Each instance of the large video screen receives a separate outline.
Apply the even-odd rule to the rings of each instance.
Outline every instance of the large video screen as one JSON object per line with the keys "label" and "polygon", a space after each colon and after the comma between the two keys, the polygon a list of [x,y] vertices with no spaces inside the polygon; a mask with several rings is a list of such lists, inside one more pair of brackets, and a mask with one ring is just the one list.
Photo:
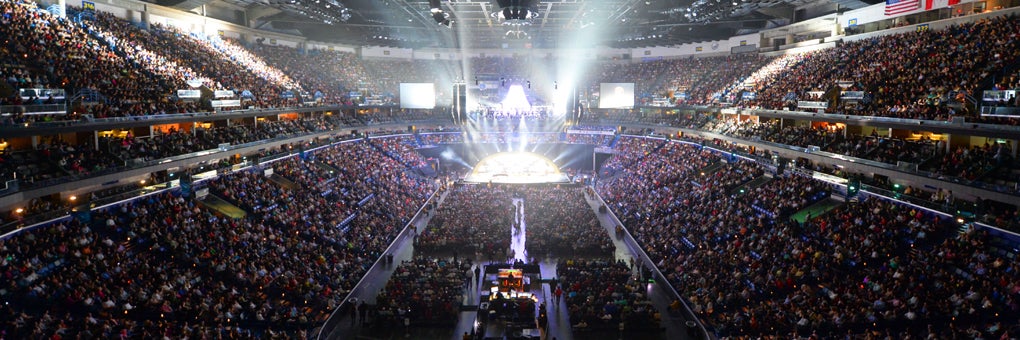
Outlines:
{"label": "large video screen", "polygon": [[400,108],[419,109],[433,109],[436,105],[436,96],[434,83],[400,83]]}
{"label": "large video screen", "polygon": [[634,105],[634,83],[601,83],[599,102],[599,107],[604,109],[625,108],[632,108]]}

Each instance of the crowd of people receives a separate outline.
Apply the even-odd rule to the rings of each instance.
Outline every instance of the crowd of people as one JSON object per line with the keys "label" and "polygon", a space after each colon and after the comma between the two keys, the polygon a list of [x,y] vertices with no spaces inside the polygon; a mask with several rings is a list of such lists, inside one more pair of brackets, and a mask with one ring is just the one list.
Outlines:
{"label": "crowd of people", "polygon": [[612,255],[615,248],[604,228],[600,224],[596,215],[585,199],[584,187],[527,187],[522,189],[524,198],[526,230],[525,246],[533,257],[551,255],[556,257],[568,255],[582,257],[586,256],[607,257]]}
{"label": "crowd of people", "polygon": [[[307,82],[309,91],[322,91],[329,102],[347,102],[352,98],[342,98],[371,79],[393,82],[407,69],[408,77],[427,79],[420,71],[446,69],[452,67],[426,67],[418,61],[391,62],[408,67],[388,67],[389,60],[361,61],[349,53],[251,43],[249,53],[240,42],[188,34],[171,27],[154,24],[147,30],[107,13],[98,12],[95,19],[76,23],[54,17],[29,3],[10,1],[3,3],[10,14],[4,18],[14,40],[10,41],[4,54],[8,83],[22,86],[55,86],[98,89],[108,100],[104,104],[88,105],[72,111],[97,117],[195,111],[195,104],[169,100],[174,89],[185,88],[188,80],[198,79],[214,89],[252,90],[265,107],[279,104],[280,91]],[[780,109],[793,98],[811,99],[808,92],[821,91],[855,78],[849,88],[872,93],[873,100],[850,113],[883,115],[884,110],[909,118],[946,119],[944,103],[957,100],[953,97],[931,105],[929,98],[945,98],[951,93],[975,93],[980,79],[997,72],[1013,53],[1012,42],[992,40],[1015,29],[1014,16],[1002,16],[935,31],[930,34],[908,34],[871,38],[828,49],[776,58],[741,56],[664,60],[638,63],[605,63],[599,81],[623,81],[625,76],[651,80],[637,83],[649,92],[685,93],[691,104],[711,103],[714,93],[735,93],[745,86],[755,87],[756,101],[748,105]],[[758,126],[737,133],[791,145],[828,142],[839,131],[818,131],[802,128]],[[846,58],[855,48],[875,55],[897,51],[916,55],[926,50],[915,46],[960,45],[959,52],[936,52],[937,58],[926,58],[928,66],[887,62],[878,67],[848,67],[869,62],[870,57]],[[885,162],[907,159],[921,163],[931,154],[900,143],[877,143],[896,147],[886,152],[873,152],[869,158]],[[514,59],[488,57],[471,60],[479,72],[490,69],[527,68],[527,63]],[[984,173],[976,171],[937,164],[939,176],[979,179]],[[48,55],[74,56],[57,64],[45,64],[28,55]],[[904,79],[935,79],[941,83],[925,87]],[[952,66],[955,76],[949,78],[928,74]],[[90,60],[106,63],[109,67],[84,66]],[[57,38],[57,43],[38,44]],[[930,115],[932,106],[939,117]],[[905,39],[919,44],[906,44]],[[886,82],[894,74],[897,78]]]}
{"label": "crowd of people", "polygon": [[[0,9],[5,13],[0,26],[0,35],[8,37],[0,54],[0,63],[17,66],[19,77],[24,77],[24,83],[19,79],[19,87],[44,86],[51,88],[79,89],[90,88],[98,90],[106,95],[108,101],[107,105],[96,105],[87,109],[80,107],[72,108],[72,114],[82,114],[115,106],[121,114],[136,113],[149,103],[158,102],[170,93],[171,86],[150,77],[144,69],[117,54],[109,45],[90,36],[86,28],[78,25],[69,20],[59,18],[40,8],[34,2],[9,0],[0,2]],[[176,103],[167,103],[165,110],[180,110]]]}
{"label": "crowd of people", "polygon": [[622,260],[562,260],[557,265],[557,274],[561,284],[572,328],[575,332],[596,331],[618,331],[625,332],[646,331],[658,331],[661,316],[652,305],[646,293],[646,284],[640,280],[632,267]]}
{"label": "crowd of people", "polygon": [[789,175],[776,178],[759,187],[752,189],[750,196],[755,197],[751,204],[764,210],[776,219],[782,220],[799,211],[808,207],[812,204],[829,197],[831,191],[828,184],[798,175]]}
{"label": "crowd of people", "polygon": [[418,168],[426,165],[426,159],[416,150],[419,146],[416,136],[410,135],[401,135],[403,136],[388,137],[370,140],[372,144],[377,145],[382,149],[394,151],[388,154],[401,163],[412,168]]}
{"label": "crowd of people", "polygon": [[750,119],[742,121],[724,115],[699,121],[705,123],[686,126],[754,141],[764,141],[807,148],[814,146],[823,151],[871,160],[896,166],[901,162],[915,164],[915,169],[931,173],[930,177],[959,181],[980,181],[994,185],[993,190],[1009,192],[1016,191],[1007,183],[1019,183],[1020,179],[1015,177],[1011,170],[1020,168],[1012,154],[1012,145],[1008,143],[986,143],[982,146],[963,146],[947,147],[944,139],[932,139],[925,135],[905,138],[878,135],[877,129],[868,134],[847,133],[843,128],[833,125],[820,125],[811,127],[793,126],[781,126],[777,120],[765,120],[760,122]]}
{"label": "crowd of people", "polygon": [[571,133],[567,132],[564,142],[571,144],[582,144],[606,147],[615,139],[615,135],[609,134],[585,133]]}
{"label": "crowd of people", "polygon": [[[146,29],[105,12],[97,12],[94,19],[76,23],[50,15],[29,2],[9,0],[3,4],[11,15],[5,16],[7,35],[17,38],[6,45],[4,78],[20,87],[39,85],[74,89],[97,88],[112,104],[82,106],[76,113],[88,113],[98,117],[193,111],[199,109],[194,104],[170,100],[174,90],[187,87],[187,81],[199,80],[211,88],[252,92],[257,106],[266,107],[297,104],[281,93],[291,90],[308,95],[319,92],[324,103],[343,104],[380,96],[395,99],[399,83],[413,81],[447,83],[452,79],[464,79],[457,61],[359,59],[353,53],[252,43],[182,32],[175,28],[154,23]],[[847,114],[947,120],[955,115],[978,121],[1011,124],[1016,120],[980,117],[974,112],[953,104],[962,104],[981,91],[985,78],[998,75],[1016,55],[1015,42],[999,38],[1017,33],[1016,16],[999,16],[938,30],[882,36],[846,42],[833,48],[778,57],[767,57],[754,54],[699,58],[664,59],[639,62],[602,62],[586,82],[596,85],[605,82],[635,82],[641,102],[654,98],[671,98],[671,104],[707,105],[721,102],[772,109],[788,108],[799,99],[819,100],[810,94],[836,88],[866,92],[866,100],[829,109]],[[474,74],[530,79],[551,72],[523,57],[488,57],[476,57],[468,61]],[[1010,78],[1006,74],[995,88],[1006,88]],[[41,62],[57,55],[71,56],[58,58],[59,64]],[[946,50],[934,50],[931,46],[956,46]],[[897,54],[896,60],[872,57]],[[742,96],[746,90],[755,96]],[[439,97],[448,96],[442,89]]]}
{"label": "crowd of people", "polygon": [[[808,91],[826,91],[841,81],[852,82],[852,88],[868,93],[871,99],[859,105],[830,109],[849,114],[882,116],[903,118],[947,120],[955,116],[967,116],[969,120],[1014,124],[1015,120],[991,120],[979,118],[975,111],[958,110],[947,104],[958,103],[966,104],[967,96],[978,96],[984,80],[1004,69],[1008,63],[1018,57],[1015,40],[1001,38],[1017,34],[1016,15],[1007,15],[955,25],[942,30],[906,33],[846,42],[836,47],[808,53],[757,85],[758,99],[752,104],[767,108],[777,109],[789,106],[787,94],[792,93],[794,98],[805,98]],[[953,48],[940,49],[936,46],[949,46]],[[888,59],[882,56],[897,56]]]}
{"label": "crowd of people", "polygon": [[[720,334],[773,334],[777,332],[860,332],[863,324],[880,324],[891,332],[926,333],[925,324],[950,316],[958,318],[950,330],[936,324],[936,332],[1001,334],[1006,328],[994,324],[1015,309],[1016,272],[1000,254],[988,249],[987,237],[975,231],[960,238],[945,237],[948,223],[930,215],[873,199],[849,212],[820,216],[799,227],[780,218],[809,204],[810,193],[825,189],[822,184],[796,176],[777,178],[741,197],[730,196],[731,189],[761,175],[761,170],[743,160],[707,174],[699,173],[720,158],[696,145],[620,137],[614,177],[600,184],[599,189],[671,281],[683,290],[697,312],[712,323]],[[156,196],[96,215],[94,224],[74,219],[15,236],[4,250],[18,255],[8,257],[4,271],[12,284],[7,292],[24,292],[24,300],[65,298],[59,278],[87,281],[117,272],[116,278],[140,277],[159,278],[205,288],[175,293],[182,299],[198,292],[220,292],[229,297],[220,302],[197,296],[183,307],[152,296],[145,282],[135,282],[109,299],[92,308],[88,296],[75,297],[49,311],[53,316],[36,318],[23,307],[7,307],[9,334],[36,336],[83,329],[94,334],[224,334],[303,329],[335,307],[337,296],[311,304],[303,299],[344,290],[380,256],[380,252],[424,200],[432,184],[405,174],[406,166],[385,153],[400,153],[400,142],[371,145],[360,140],[270,164],[279,179],[266,178],[262,171],[242,172],[211,182],[212,192],[253,214],[241,220],[220,217],[209,209],[173,195]],[[457,247],[496,257],[507,249],[516,209],[506,190],[479,185],[454,189],[436,218],[438,228],[425,231],[416,242],[424,248]],[[908,302],[933,300],[909,295],[920,274],[936,280],[930,294],[939,294],[949,306],[922,306]],[[76,255],[77,247],[84,254],[124,260],[121,269],[90,269],[94,274],[79,275],[84,255]],[[853,290],[854,285],[834,280],[849,275],[860,280],[870,293]],[[149,262],[166,260],[179,265],[148,274]],[[935,261],[938,276],[895,268],[917,268]],[[568,206],[579,199],[531,206],[527,210]],[[181,326],[172,318],[197,315],[196,324]],[[53,245],[22,248],[43,236]],[[836,245],[838,252],[828,255],[817,250],[824,244]],[[196,283],[194,277],[230,278],[228,284],[213,280]],[[168,316],[165,321],[141,321],[157,312]],[[560,197],[547,193],[533,199],[525,192],[525,202]],[[257,251],[248,253],[232,250],[237,242]],[[111,320],[91,321],[117,313],[127,315]],[[476,218],[463,218],[464,211],[478,211]],[[850,239],[862,240],[850,246],[837,241]],[[492,220],[492,232],[480,228]],[[489,203],[489,209],[478,209],[478,202]],[[776,213],[763,215],[755,206]],[[100,239],[106,248],[92,245]],[[715,249],[707,254],[695,249]],[[824,313],[813,306],[827,306]]]}
{"label": "crowd of people", "polygon": [[351,92],[360,92],[361,84],[372,80],[363,65],[359,62],[355,53],[341,51],[314,49],[309,50],[304,53],[299,49],[285,46],[278,46],[261,43],[257,43],[251,47],[251,51],[284,71],[296,79],[300,79],[312,95],[317,91],[322,93],[322,99],[323,103],[352,104]]}
{"label": "crowd of people", "polygon": [[[10,337],[37,338],[86,334],[96,337],[245,337],[300,336],[323,321],[384,250],[434,188],[430,181],[405,176],[404,167],[363,142],[350,142],[268,164],[283,180],[267,179],[262,168],[220,176],[208,185],[213,193],[247,211],[247,217],[227,217],[219,211],[175,193],[153,195],[87,214],[78,214],[0,241],[0,269],[5,277],[0,296],[4,301],[1,329]],[[346,157],[354,152],[362,157]]]}
{"label": "crowd of people", "polygon": [[444,144],[458,144],[464,142],[464,133],[460,132],[450,132],[446,133],[424,133],[420,135],[422,146],[434,146]]}
{"label": "crowd of people", "polygon": [[510,250],[511,233],[509,228],[518,223],[518,207],[513,204],[512,195],[508,188],[499,185],[465,184],[451,190],[430,222],[428,228],[415,239],[416,250],[430,252],[456,250],[466,254],[475,254],[475,259],[502,260],[514,256],[506,256]]}
{"label": "crowd of people", "polygon": [[650,140],[639,138],[620,138],[616,143],[613,149],[613,156],[604,163],[600,171],[603,177],[610,177],[641,161],[646,156],[658,147],[669,147],[668,143],[662,141]]}
{"label": "crowd of people", "polygon": [[[259,336],[269,332],[301,332],[318,322],[337,305],[339,295],[362,275],[431,192],[433,184],[405,170],[425,164],[414,147],[454,143],[580,143],[614,147],[598,189],[666,275],[719,334],[863,333],[867,325],[894,333],[1000,336],[1017,320],[1017,268],[978,231],[953,236],[952,222],[900,205],[871,199],[795,225],[785,218],[827,196],[827,186],[802,176],[778,176],[738,196],[731,191],[765,173],[759,166],[740,160],[702,174],[722,158],[697,146],[646,139],[572,133],[505,132],[428,134],[348,143],[268,165],[274,175],[249,170],[210,181],[211,192],[251,214],[244,218],[227,218],[179,195],[161,194],[86,215],[73,217],[0,241],[0,267],[8,282],[1,288],[3,329],[12,337],[37,338],[78,333],[101,337],[146,337]],[[326,103],[355,104],[351,93],[392,95],[400,81],[438,79],[424,70],[458,75],[456,63],[441,61],[364,61],[350,53],[245,43],[191,34],[158,23],[146,30],[104,12],[80,23],[55,17],[31,2],[0,0],[0,33],[7,38],[0,52],[0,77],[12,88],[40,87],[99,90],[102,103],[72,107],[72,118],[88,114],[97,118],[197,111],[197,104],[174,100],[173,93],[195,78],[212,89],[251,90],[257,106],[287,106],[283,90],[320,91]],[[1002,16],[937,30],[849,41],[833,48],[781,57],[739,56],[603,64],[596,81],[637,82],[640,97],[672,96],[674,104],[704,105],[725,102],[777,110],[837,87],[868,93],[859,103],[829,108],[843,114],[945,120],[960,116],[985,123],[1016,124],[1016,120],[980,117],[964,108],[986,80],[1020,56],[1013,38],[1020,28],[1017,16]],[[151,160],[229,145],[350,127],[349,117],[324,116],[182,131],[77,142],[45,137],[29,149],[0,152],[0,181],[18,172],[24,187],[54,178],[91,176],[116,169],[134,159]],[[885,163],[909,162],[941,179],[1018,182],[1012,144],[945,147],[945,142],[848,134],[836,127],[783,126],[772,119],[762,122],[680,114],[654,118],[654,123],[701,129],[739,137],[824,150]],[[498,259],[509,251],[509,227],[518,223],[518,208],[506,188],[477,185],[453,189],[428,230],[416,237],[416,245],[427,250],[455,248]],[[526,194],[529,249],[537,254],[559,249],[604,255],[612,247],[588,210],[579,191],[538,189]],[[489,57],[471,59],[475,73],[527,74],[527,59]],[[619,303],[603,301],[576,309],[587,325],[630,319],[606,311]],[[5,106],[27,104],[17,95],[0,99]],[[606,117],[645,122],[645,117],[626,113]],[[1016,75],[1003,78],[998,88],[1016,88]],[[371,122],[398,122],[392,115],[372,115]],[[1003,213],[1005,226],[1016,221],[1016,209]],[[31,119],[14,115],[3,118],[6,125]],[[58,204],[42,202],[28,210],[47,210]],[[738,96],[744,89],[755,93],[754,100]]]}
{"label": "crowd of people", "polygon": [[[614,178],[601,183],[597,188],[664,274],[690,303],[695,312],[722,336],[748,336],[786,334],[831,336],[844,335],[883,334],[924,336],[930,334],[955,334],[959,336],[998,336],[1010,331],[1018,308],[1016,290],[1020,281],[1004,254],[988,248],[988,239],[979,232],[959,236],[955,224],[934,214],[879,199],[869,199],[811,219],[803,225],[763,213],[753,206],[797,196],[764,189],[739,196],[730,196],[724,186],[695,184],[708,159],[719,157],[687,144],[652,152],[650,145],[635,151],[651,155]],[[796,177],[771,180],[782,187],[802,191],[810,187],[823,188],[823,184]]]}
{"label": "crowd of people", "polygon": [[63,178],[82,178],[105,174],[113,170],[145,165],[147,161],[218,148],[222,144],[236,145],[272,139],[336,130],[349,125],[339,116],[321,116],[314,118],[301,118],[294,120],[273,120],[261,121],[256,124],[242,124],[187,130],[168,129],[164,132],[157,130],[150,136],[135,136],[129,132],[123,137],[109,136],[100,137],[98,148],[90,138],[76,143],[56,136],[42,137],[33,149],[21,150],[7,150],[0,154],[0,180],[19,178],[21,187],[25,188]]}
{"label": "crowd of people", "polygon": [[[451,262],[447,259],[441,259],[418,256],[411,260],[405,261],[397,266],[382,292],[376,297],[376,308],[384,324],[388,318],[391,325],[436,326],[453,327],[457,323],[465,290],[465,284],[470,278],[468,274],[471,265],[466,262]],[[409,324],[404,324],[404,319],[409,320]]]}

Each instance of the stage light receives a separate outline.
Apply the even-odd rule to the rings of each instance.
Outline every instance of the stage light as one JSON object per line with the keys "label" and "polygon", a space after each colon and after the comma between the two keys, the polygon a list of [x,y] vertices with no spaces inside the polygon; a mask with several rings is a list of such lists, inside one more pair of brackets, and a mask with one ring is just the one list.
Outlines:
{"label": "stage light", "polygon": [[429,0],[430,10],[429,10],[437,24],[444,26],[451,27],[452,22],[449,18],[448,14],[443,11],[440,4],[439,0]]}
{"label": "stage light", "polygon": [[518,85],[511,85],[504,99],[501,103],[505,111],[511,111],[526,112],[531,110],[531,105],[527,98],[527,97],[522,86]]}

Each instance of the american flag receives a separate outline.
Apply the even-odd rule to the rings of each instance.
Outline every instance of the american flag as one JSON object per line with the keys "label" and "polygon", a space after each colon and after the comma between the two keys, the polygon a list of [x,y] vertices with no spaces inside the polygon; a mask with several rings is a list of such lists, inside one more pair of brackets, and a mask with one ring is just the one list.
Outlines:
{"label": "american flag", "polygon": [[895,15],[907,12],[920,8],[920,0],[886,0],[885,15],[889,16],[891,15]]}

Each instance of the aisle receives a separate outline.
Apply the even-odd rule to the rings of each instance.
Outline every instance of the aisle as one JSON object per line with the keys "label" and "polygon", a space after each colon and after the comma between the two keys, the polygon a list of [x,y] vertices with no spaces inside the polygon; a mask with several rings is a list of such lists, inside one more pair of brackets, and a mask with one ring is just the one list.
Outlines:
{"label": "aisle", "polygon": [[514,225],[511,226],[511,249],[513,252],[513,260],[520,260],[528,263],[527,252],[525,247],[526,241],[526,228],[524,200],[520,198],[513,199],[513,204],[516,208],[516,215],[514,221]]}
{"label": "aisle", "polygon": [[[626,243],[622,237],[617,237],[615,230],[616,224],[610,213],[598,213],[602,203],[597,197],[585,195],[587,202],[597,214],[600,223],[609,235],[616,247],[615,257],[619,260],[630,261],[638,259],[639,249],[633,249]],[[681,316],[662,312],[662,325],[665,329],[665,338],[658,334],[645,337],[632,336],[627,339],[645,338],[650,339],[693,339],[686,331],[684,320]],[[649,283],[646,292],[650,300],[658,311],[668,311],[668,305],[673,301],[671,293],[667,293],[668,286],[653,283]],[[604,339],[614,339],[605,335],[599,336],[586,336],[587,339]]]}
{"label": "aisle", "polygon": [[[362,285],[355,288],[351,295],[352,299],[374,305],[376,297],[385,286],[397,265],[404,261],[411,260],[413,256],[414,235],[424,231],[433,214],[422,214],[412,221],[405,232],[399,235],[389,249],[389,253],[394,256],[392,266],[381,262],[368,271],[362,280]],[[385,337],[398,336],[413,337],[417,339],[436,339],[445,338],[450,330],[430,328],[418,329],[414,328],[379,330],[369,327],[374,320],[370,318],[366,320],[345,315],[335,331],[326,337],[330,339],[354,339],[360,337]],[[437,199],[438,205],[444,200],[448,192],[444,192]]]}

